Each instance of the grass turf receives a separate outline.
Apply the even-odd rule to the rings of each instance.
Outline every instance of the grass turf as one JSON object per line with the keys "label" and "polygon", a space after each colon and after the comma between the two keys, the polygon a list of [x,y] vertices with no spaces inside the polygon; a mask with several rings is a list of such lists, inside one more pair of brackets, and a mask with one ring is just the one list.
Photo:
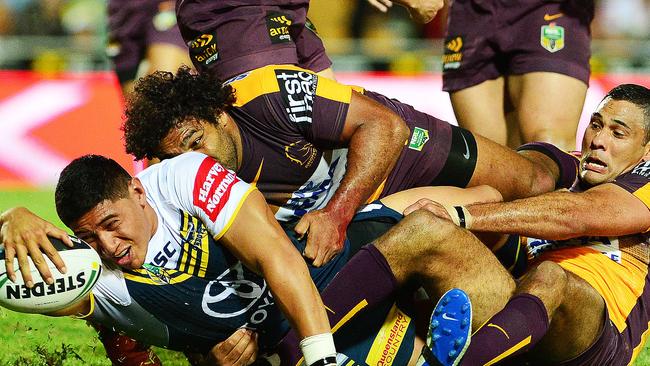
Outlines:
{"label": "grass turf", "polygon": [[[0,365],[21,366],[59,365],[64,366],[101,365],[110,366],[102,345],[97,338],[96,332],[83,321],[67,318],[53,318],[40,315],[22,314],[0,308]],[[40,216],[61,227],[64,227],[58,218],[54,207],[52,190],[6,190],[0,192],[0,213],[13,206],[25,206]],[[188,364],[183,354],[162,349],[156,348],[156,352],[166,366],[184,366]],[[646,343],[634,365],[650,365],[650,352]]]}

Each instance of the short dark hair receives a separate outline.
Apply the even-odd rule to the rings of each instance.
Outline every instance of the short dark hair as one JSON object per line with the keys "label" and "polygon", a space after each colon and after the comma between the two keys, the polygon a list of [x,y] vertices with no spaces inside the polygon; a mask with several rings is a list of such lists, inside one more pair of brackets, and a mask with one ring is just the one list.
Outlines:
{"label": "short dark hair", "polygon": [[643,110],[644,120],[644,133],[645,131],[644,145],[650,141],[650,89],[640,85],[632,84],[622,84],[617,86],[608,92],[604,99],[611,98],[612,100],[627,101],[636,105]]}
{"label": "short dark hair", "polygon": [[86,155],[74,160],[63,169],[58,181],[55,192],[55,202],[57,212],[62,222],[68,226],[76,221],[103,201],[108,200],[114,201],[128,196],[128,187],[132,178],[130,174],[114,160],[100,155]]}
{"label": "short dark hair", "polygon": [[167,134],[180,123],[188,119],[197,119],[216,124],[218,116],[235,102],[234,90],[230,85],[224,85],[211,75],[194,73],[186,66],[180,66],[175,76],[172,72],[158,71],[139,79],[127,102],[123,127],[126,151],[139,160],[145,158],[162,158],[160,150],[160,143]]}

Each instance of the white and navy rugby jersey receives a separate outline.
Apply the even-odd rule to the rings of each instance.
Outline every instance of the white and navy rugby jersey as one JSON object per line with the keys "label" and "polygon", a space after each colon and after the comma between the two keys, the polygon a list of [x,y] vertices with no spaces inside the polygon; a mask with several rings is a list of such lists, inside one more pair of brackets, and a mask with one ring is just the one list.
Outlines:
{"label": "white and navy rugby jersey", "polygon": [[[107,270],[94,290],[95,304],[93,315],[100,322],[126,332],[135,338],[172,349],[206,351],[241,327],[255,329],[260,335],[259,342],[262,349],[277,344],[288,329],[288,324],[274,303],[269,287],[263,279],[242,265],[240,261],[219,244],[219,240],[228,229],[248,194],[255,188],[240,180],[233,172],[226,169],[212,158],[199,153],[188,153],[152,166],[138,175],[144,186],[148,202],[157,213],[158,227],[149,244],[143,269],[135,270]],[[265,245],[261,237],[260,246]]]}

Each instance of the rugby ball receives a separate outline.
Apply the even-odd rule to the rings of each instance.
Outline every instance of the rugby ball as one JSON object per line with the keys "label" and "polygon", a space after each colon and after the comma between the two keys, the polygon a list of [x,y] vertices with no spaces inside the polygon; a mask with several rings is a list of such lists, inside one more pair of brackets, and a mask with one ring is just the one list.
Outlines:
{"label": "rugby ball", "polygon": [[11,282],[6,273],[4,247],[0,245],[0,306],[19,312],[30,313],[46,313],[59,310],[75,303],[89,293],[99,277],[101,269],[101,260],[96,251],[83,241],[75,237],[71,237],[74,247],[70,248],[57,238],[48,237],[59,253],[67,268],[67,274],[61,274],[53,263],[44,255],[46,261],[54,280],[53,284],[49,285],[44,281],[30,258],[29,263],[34,287],[28,288],[24,283],[18,264],[18,260],[14,258],[14,268],[16,272],[16,282]]}

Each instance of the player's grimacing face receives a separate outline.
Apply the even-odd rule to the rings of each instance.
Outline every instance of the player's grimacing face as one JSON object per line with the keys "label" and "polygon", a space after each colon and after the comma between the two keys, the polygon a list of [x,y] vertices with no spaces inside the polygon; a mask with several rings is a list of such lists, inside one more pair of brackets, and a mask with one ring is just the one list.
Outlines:
{"label": "player's grimacing face", "polygon": [[592,116],[589,124],[586,128],[582,144],[582,155],[580,165],[580,177],[582,181],[590,185],[595,185],[613,181],[616,177],[632,168],[640,162],[648,150],[644,141],[645,135],[643,110],[631,102],[606,98],[601,103]]}
{"label": "player's grimacing face", "polygon": [[205,121],[193,120],[187,120],[178,124],[177,128],[171,130],[163,139],[160,146],[161,151],[164,155],[175,156],[186,152],[193,151],[201,152],[214,158],[227,168],[233,170],[237,170],[237,158],[236,147],[233,139],[220,124],[216,125]]}
{"label": "player's grimacing face", "polygon": [[152,227],[147,219],[142,206],[135,198],[131,196],[114,201],[105,200],[86,213],[70,227],[80,239],[84,240],[96,250],[103,259],[110,261],[124,268],[136,269],[141,267],[145,260],[147,249],[151,234],[146,228]]}

